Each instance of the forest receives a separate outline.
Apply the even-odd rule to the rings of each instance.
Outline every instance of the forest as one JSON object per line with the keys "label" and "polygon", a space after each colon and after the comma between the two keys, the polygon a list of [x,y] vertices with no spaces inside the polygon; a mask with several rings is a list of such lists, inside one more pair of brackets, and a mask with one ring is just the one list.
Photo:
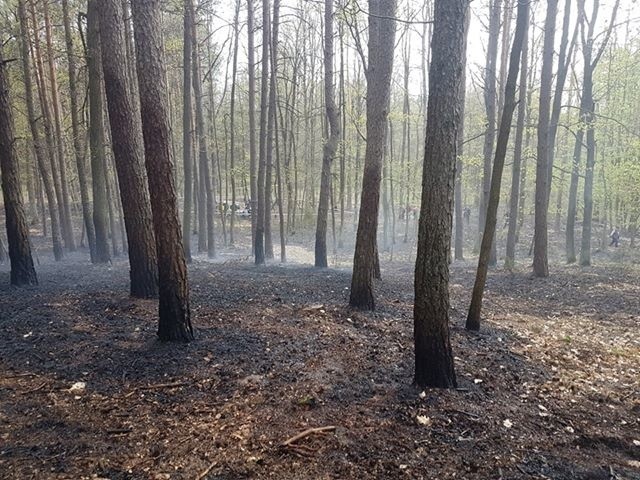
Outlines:
{"label": "forest", "polygon": [[0,0],[0,479],[465,479],[640,480],[640,52],[640,10],[636,0],[127,0]]}

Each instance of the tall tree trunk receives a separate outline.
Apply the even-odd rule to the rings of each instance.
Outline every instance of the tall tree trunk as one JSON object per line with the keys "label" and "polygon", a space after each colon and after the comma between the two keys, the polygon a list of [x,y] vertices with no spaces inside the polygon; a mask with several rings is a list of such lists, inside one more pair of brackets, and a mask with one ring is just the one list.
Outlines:
{"label": "tall tree trunk", "polygon": [[265,215],[271,210],[265,203],[266,199],[265,194],[265,188],[267,145],[267,126],[268,104],[269,76],[269,45],[271,40],[270,27],[271,20],[269,15],[270,9],[269,4],[269,0],[263,0],[263,21],[262,42],[261,85],[260,123],[259,144],[259,154],[257,180],[257,210],[256,229],[254,251],[256,265],[265,264]]}
{"label": "tall tree trunk", "polygon": [[96,243],[94,261],[96,263],[106,263],[110,261],[110,254],[108,240],[108,216],[109,200],[107,196],[107,174],[105,170],[105,142],[103,91],[103,77],[102,73],[99,22],[96,0],[89,0],[87,15],[87,38],[88,54],[87,58],[88,72],[89,102],[89,136],[92,180],[93,202],[93,223]]}
{"label": "tall tree trunk", "polygon": [[[340,183],[339,187],[340,191],[340,218],[338,238],[338,248],[342,249],[344,244],[345,202],[346,190],[349,184],[346,177],[347,160],[346,149],[346,100],[345,77],[345,70],[346,66],[345,62],[344,33],[344,21],[340,20],[338,25],[340,50],[339,97],[341,129],[340,144]],[[350,199],[350,194],[346,197]]]}
{"label": "tall tree trunk", "polygon": [[238,58],[239,30],[239,22],[240,0],[236,0],[234,19],[234,45],[233,50],[232,73],[230,108],[230,170],[229,174],[231,189],[231,202],[230,213],[229,236],[229,243],[233,246],[235,242],[234,237],[234,232],[236,212],[236,180],[235,151],[236,147],[235,143],[235,112],[236,82]]}
{"label": "tall tree trunk", "polygon": [[55,67],[50,15],[49,16],[48,2],[44,1],[43,6],[45,25],[45,35],[47,47],[47,56],[49,75],[50,80],[53,110],[53,115],[55,131],[55,144],[60,176],[62,203],[64,212],[63,225],[63,232],[66,248],[71,251],[76,251],[75,241],[73,233],[72,219],[70,207],[69,185],[67,179],[67,170],[65,158],[62,130],[62,117],[58,89],[58,85]]}
{"label": "tall tree trunk", "polygon": [[85,149],[82,140],[85,133],[81,131],[79,118],[78,97],[76,78],[77,72],[75,60],[76,56],[73,45],[73,38],[70,19],[68,0],[62,0],[63,19],[65,34],[65,40],[68,66],[70,106],[71,112],[73,143],[80,190],[81,204],[84,224],[89,245],[91,262],[96,262],[96,241],[87,181]]}
{"label": "tall tree trunk", "polygon": [[511,123],[516,104],[516,87],[522,49],[527,31],[529,0],[518,0],[518,9],[515,35],[511,52],[504,96],[504,104],[498,136],[492,174],[491,189],[487,212],[486,225],[481,246],[476,277],[473,290],[471,303],[466,322],[466,329],[476,331],[480,329],[480,318],[484,291],[488,270],[491,246],[495,234],[502,177],[507,148],[511,129]]}
{"label": "tall tree trunk", "polygon": [[371,310],[375,308],[373,282],[376,271],[377,253],[377,238],[382,160],[389,106],[390,89],[396,26],[394,18],[396,7],[396,0],[369,0],[369,29],[368,64],[366,68],[367,84],[366,107],[366,135],[367,139],[357,235],[349,304],[354,307]]}
{"label": "tall tree trunk", "polygon": [[192,127],[193,122],[192,103],[192,64],[192,33],[194,20],[192,17],[192,0],[184,0],[184,11],[183,52],[183,164],[184,186],[183,229],[184,252],[187,262],[192,262],[191,245],[191,223],[193,192],[193,188]]}
{"label": "tall tree trunk", "polygon": [[281,263],[286,263],[286,238],[285,217],[283,207],[283,188],[281,166],[282,161],[281,160],[279,142],[277,133],[278,129],[278,122],[276,117],[274,121],[275,137],[276,175],[277,200],[279,223],[280,245],[280,257]]}
{"label": "tall tree trunk", "polygon": [[255,116],[255,78],[254,13],[254,5],[253,0],[247,0],[247,18],[248,60],[248,90],[249,144],[250,178],[250,198],[251,220],[252,246],[252,252],[256,257],[256,264],[258,256],[255,249],[256,243],[257,207],[258,185],[258,172],[255,137],[256,133]]}
{"label": "tall tree trunk", "polygon": [[584,0],[579,1],[580,16],[584,20],[581,22],[583,45],[583,59],[585,67],[585,83],[587,79],[587,69],[590,80],[590,90],[587,99],[589,110],[585,119],[586,129],[586,144],[587,152],[585,174],[584,197],[584,212],[582,230],[580,265],[587,266],[591,264],[591,238],[593,207],[593,186],[595,170],[596,149],[594,125],[595,121],[595,102],[593,98],[593,74],[608,43],[615,21],[620,0],[616,0],[612,11],[612,15],[599,50],[593,55],[592,49],[595,41],[593,29],[597,19],[599,0],[595,0],[591,20],[589,24],[588,34],[585,38],[584,25],[586,19]]}
{"label": "tall tree trunk", "polygon": [[324,23],[324,90],[326,113],[329,125],[329,135],[324,144],[320,192],[318,207],[315,242],[315,267],[324,268],[328,267],[326,238],[327,230],[327,220],[329,204],[329,198],[331,183],[331,166],[336,153],[341,133],[337,107],[335,101],[334,71],[333,66],[334,58],[333,0],[325,0]]}
{"label": "tall tree trunk", "polygon": [[[458,135],[458,139],[454,193],[455,223],[454,256],[455,260],[464,260],[463,248],[464,244],[463,196],[462,193],[462,182],[464,139],[465,124],[464,120],[466,93],[466,67],[463,71],[463,76],[460,85],[461,90],[460,95],[460,123]],[[466,63],[467,51],[467,42],[470,18],[467,14],[466,19],[464,35],[465,35],[463,57]],[[409,182],[410,177],[406,178]],[[408,217],[407,219],[407,228],[408,226]]]}
{"label": "tall tree trunk", "polygon": [[5,213],[5,217],[9,255],[11,266],[10,279],[11,285],[37,285],[38,282],[31,253],[28,224],[25,215],[21,195],[20,181],[18,169],[18,160],[15,150],[15,142],[13,117],[9,94],[8,69],[0,47],[0,171]]}
{"label": "tall tree trunk", "polygon": [[512,171],[509,211],[507,241],[506,247],[505,266],[508,269],[513,269],[515,262],[515,257],[516,235],[519,207],[520,191],[521,171],[523,148],[523,141],[527,108],[528,78],[529,59],[528,54],[529,41],[528,28],[529,22],[527,18],[527,30],[523,40],[519,90],[518,101],[518,110]]}
{"label": "tall tree trunk", "polygon": [[415,273],[414,336],[415,356],[415,370],[414,383],[421,387],[456,388],[456,379],[449,333],[449,269],[454,193],[455,169],[461,113],[461,85],[465,63],[464,35],[468,5],[468,0],[435,0],[434,27],[432,41],[432,57],[429,70],[429,88],[425,142],[422,199],[419,224],[419,234]]}
{"label": "tall tree trunk", "polygon": [[34,30],[32,50],[32,55],[34,59],[36,84],[37,84],[44,130],[45,143],[46,147],[43,151],[46,153],[51,172],[51,177],[56,199],[59,222],[59,226],[62,238],[68,248],[64,204],[63,200],[62,189],[59,174],[59,166],[56,159],[56,149],[50,107],[50,101],[48,97],[40,41],[38,22],[35,9],[35,2],[30,1],[30,14]]}
{"label": "tall tree trunk", "polygon": [[[105,155],[102,168],[105,173],[105,183],[107,199],[107,205],[109,224],[109,230],[111,239],[112,253],[114,257],[119,256],[118,243],[116,236],[118,232],[116,225],[117,219],[115,209],[117,208],[118,202],[114,200],[117,193],[114,193],[114,188],[112,188],[112,182],[107,165],[107,158]],[[122,249],[124,253],[126,246],[123,242]],[[123,236],[121,231],[121,237]],[[122,222],[120,224],[122,227]],[[124,234],[126,237],[126,232]]]}
{"label": "tall tree trunk", "polygon": [[[51,220],[51,230],[54,259],[59,262],[63,257],[63,252],[56,195],[52,182],[38,125],[38,117],[36,113],[32,79],[31,74],[31,60],[29,48],[29,38],[28,23],[25,5],[25,0],[18,0],[18,11],[21,33],[21,40],[20,44],[27,109],[27,113],[38,169],[42,179],[43,189],[46,196]],[[46,237],[46,228],[43,231]],[[46,226],[46,221],[42,226]]]}
{"label": "tall tree trunk", "polygon": [[266,259],[274,259],[271,223],[273,176],[273,144],[275,135],[276,105],[277,77],[277,53],[278,43],[279,21],[280,0],[274,0],[273,5],[273,10],[272,33],[270,41],[270,51],[269,64],[270,68],[268,110],[266,148],[265,191],[264,245]]}
{"label": "tall tree trunk", "polygon": [[143,163],[144,157],[138,102],[133,101],[128,79],[129,71],[127,67],[124,34],[124,26],[120,0],[99,0],[98,7],[100,19],[100,33],[102,52],[102,63],[112,139],[114,156],[119,183],[127,235],[130,267],[131,295],[135,297],[146,298],[157,296],[158,291],[158,275],[156,251],[148,192]]}
{"label": "tall tree trunk", "polygon": [[[489,201],[492,169],[491,162],[493,158],[497,120],[496,103],[497,95],[496,91],[498,47],[500,32],[500,24],[502,0],[491,0],[490,10],[489,37],[484,83],[484,98],[487,121],[483,150],[483,170],[482,193],[480,200],[479,223],[479,240],[483,237],[485,227],[487,206]],[[490,263],[494,265],[495,255]]]}
{"label": "tall tree trunk", "polygon": [[549,174],[550,139],[550,126],[551,92],[553,76],[554,46],[557,10],[558,0],[548,0],[544,32],[543,54],[540,86],[539,109],[537,131],[538,139],[537,146],[535,208],[535,222],[533,272],[536,277],[545,277],[549,276],[548,263],[548,228]]}
{"label": "tall tree trunk", "polygon": [[[213,185],[207,144],[204,114],[200,61],[195,18],[195,13],[192,12],[193,18],[193,58],[192,62],[193,72],[192,80],[195,103],[195,111],[196,133],[198,148],[199,174],[199,245],[199,252],[207,251],[208,258],[214,258],[216,254],[214,231],[214,212],[215,196]],[[206,228],[206,237],[200,232]],[[205,221],[201,222],[204,217]]]}
{"label": "tall tree trunk", "polygon": [[574,33],[570,44],[569,43],[569,28],[571,13],[571,6],[572,0],[566,0],[564,12],[562,33],[560,47],[558,57],[558,68],[556,74],[556,82],[549,127],[549,140],[548,193],[550,196],[553,173],[553,169],[555,154],[555,149],[557,133],[562,105],[562,100],[566,79],[573,56],[573,51],[576,40],[578,30],[578,26],[574,29]]}
{"label": "tall tree trunk", "polygon": [[159,320],[158,335],[161,341],[189,341],[193,339],[193,329],[191,324],[186,262],[185,261],[174,180],[169,119],[167,100],[168,94],[163,43],[161,39],[161,23],[160,0],[137,0],[131,4],[136,47],[137,67],[146,165],[158,257],[159,304]]}

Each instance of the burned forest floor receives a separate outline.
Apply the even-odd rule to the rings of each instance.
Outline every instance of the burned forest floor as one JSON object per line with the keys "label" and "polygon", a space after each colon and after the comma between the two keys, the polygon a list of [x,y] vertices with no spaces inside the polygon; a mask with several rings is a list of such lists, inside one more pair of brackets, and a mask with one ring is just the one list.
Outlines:
{"label": "burned forest floor", "polygon": [[[640,266],[604,264],[587,268],[554,266],[548,279],[533,279],[526,268],[516,274],[499,269],[490,273],[484,304],[484,323],[480,333],[467,333],[463,327],[475,273],[473,260],[452,264],[452,338],[459,388],[451,391],[421,391],[412,386],[413,352],[412,334],[413,264],[383,261],[383,279],[377,286],[378,309],[371,314],[348,309],[349,268],[319,270],[295,261],[295,247],[290,264],[254,267],[247,255],[230,255],[218,263],[196,258],[190,266],[191,304],[197,340],[187,345],[160,344],[156,339],[156,301],[128,297],[128,264],[123,258],[106,267],[88,264],[86,252],[73,254],[58,265],[42,256],[38,269],[40,287],[10,289],[7,265],[0,268],[0,478],[7,479],[415,479],[640,479]],[[297,434],[319,427],[332,427],[289,442]]]}

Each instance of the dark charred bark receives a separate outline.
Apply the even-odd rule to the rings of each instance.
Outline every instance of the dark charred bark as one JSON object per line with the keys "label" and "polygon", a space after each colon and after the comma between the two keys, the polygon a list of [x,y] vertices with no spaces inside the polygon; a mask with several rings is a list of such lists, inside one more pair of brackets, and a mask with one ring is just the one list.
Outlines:
{"label": "dark charred bark", "polygon": [[168,107],[167,102],[166,68],[164,64],[164,48],[161,38],[161,23],[160,0],[137,0],[131,4],[136,48],[137,68],[147,173],[158,257],[159,307],[159,320],[158,335],[161,341],[189,341],[193,339],[193,330],[190,318],[189,296],[187,276],[174,180]]}
{"label": "dark charred bark", "polygon": [[131,296],[145,298],[155,297],[158,292],[158,272],[151,211],[143,163],[144,157],[138,102],[133,101],[128,76],[121,2],[117,0],[99,0],[98,7],[100,22],[100,34],[102,50],[102,63],[112,139],[114,155],[126,228],[130,267],[131,289]]}
{"label": "dark charred bark", "polygon": [[16,286],[29,285],[37,285],[38,282],[32,258],[29,237],[29,231],[21,196],[20,181],[18,169],[18,160],[15,149],[15,142],[13,116],[9,96],[9,89],[7,65],[4,60],[0,48],[0,171],[5,213],[8,249],[11,266],[10,279],[11,284]]}
{"label": "dark charred bark", "polygon": [[373,281],[379,268],[376,236],[377,238],[382,160],[389,109],[390,87],[396,26],[394,18],[396,7],[396,0],[369,0],[369,35],[367,75],[366,118],[366,150],[355,252],[349,304],[354,307],[373,311],[375,307]]}
{"label": "dark charred bark", "polygon": [[414,383],[421,387],[452,388],[457,386],[449,333],[449,267],[453,213],[455,166],[457,158],[458,135],[461,121],[460,97],[465,61],[464,33],[469,0],[436,0],[432,44],[432,56],[429,72],[429,85],[421,209],[420,213],[418,245],[415,274],[414,336],[415,348],[415,372]]}

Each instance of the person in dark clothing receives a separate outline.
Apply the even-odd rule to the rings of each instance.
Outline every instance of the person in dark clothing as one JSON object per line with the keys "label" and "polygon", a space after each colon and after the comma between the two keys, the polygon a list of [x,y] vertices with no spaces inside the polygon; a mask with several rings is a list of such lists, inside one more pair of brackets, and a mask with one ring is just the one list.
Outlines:
{"label": "person in dark clothing", "polygon": [[470,222],[471,210],[468,206],[464,208],[463,213],[464,220],[465,220],[467,225],[469,225]]}
{"label": "person in dark clothing", "polygon": [[614,227],[610,235],[611,241],[610,246],[612,246],[619,247],[620,235],[616,227]]}

